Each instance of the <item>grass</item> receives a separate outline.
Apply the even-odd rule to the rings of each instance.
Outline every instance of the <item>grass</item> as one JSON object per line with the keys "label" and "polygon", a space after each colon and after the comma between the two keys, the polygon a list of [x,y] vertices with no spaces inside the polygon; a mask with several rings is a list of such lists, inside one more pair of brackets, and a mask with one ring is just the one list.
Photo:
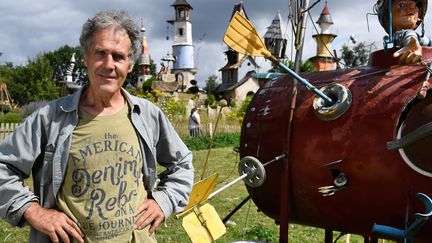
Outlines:
{"label": "grass", "polygon": [[[252,240],[257,241],[278,242],[279,234],[279,227],[275,224],[273,220],[259,212],[254,204],[250,200],[230,219],[230,223],[227,226],[227,233],[217,240],[218,243]],[[238,155],[230,148],[219,148],[217,149],[212,149],[208,163],[206,177],[214,173],[219,173],[218,183],[216,189],[238,177],[237,167]],[[228,189],[220,193],[208,202],[214,207],[222,219],[243,200],[248,194],[243,182],[238,182]],[[158,242],[182,243],[191,241],[181,226],[181,219],[175,219],[175,217],[171,217],[162,225],[158,228],[157,235]],[[316,228],[291,224],[289,230],[289,243],[320,242],[324,242],[324,230]],[[0,242],[12,242],[16,243],[28,241],[29,227],[19,228],[9,226],[6,222],[0,221]],[[194,157],[195,174],[196,182],[200,178],[205,159],[207,155],[207,150],[193,151]],[[364,242],[363,238],[352,234],[349,242],[354,243]],[[345,235],[337,242],[345,242]],[[334,232],[334,240],[340,233]]]}

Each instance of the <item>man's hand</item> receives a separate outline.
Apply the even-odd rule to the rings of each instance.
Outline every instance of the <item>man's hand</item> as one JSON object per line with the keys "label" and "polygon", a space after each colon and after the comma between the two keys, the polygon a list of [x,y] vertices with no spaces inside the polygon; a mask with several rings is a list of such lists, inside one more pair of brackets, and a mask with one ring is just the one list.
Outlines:
{"label": "man's hand", "polygon": [[164,219],[164,214],[162,210],[158,204],[154,199],[149,199],[145,201],[138,207],[138,210],[136,216],[137,218],[134,227],[139,230],[145,228],[148,224],[152,224],[149,230],[149,234],[151,234],[156,230],[159,225]]}
{"label": "man's hand", "polygon": [[405,46],[400,49],[393,54],[393,57],[398,58],[398,60],[399,64],[403,65],[408,64],[412,64],[416,63],[420,61],[422,57],[422,49],[418,41],[415,37],[411,37],[409,43]]}
{"label": "man's hand", "polygon": [[67,215],[62,212],[57,211],[52,209],[48,209],[42,208],[39,204],[35,202],[24,212],[24,217],[29,224],[34,228],[39,231],[47,235],[51,238],[52,242],[57,243],[61,241],[66,243],[70,243],[69,236],[71,236],[78,241],[84,243],[83,239],[84,235],[79,226],[71,219]]}

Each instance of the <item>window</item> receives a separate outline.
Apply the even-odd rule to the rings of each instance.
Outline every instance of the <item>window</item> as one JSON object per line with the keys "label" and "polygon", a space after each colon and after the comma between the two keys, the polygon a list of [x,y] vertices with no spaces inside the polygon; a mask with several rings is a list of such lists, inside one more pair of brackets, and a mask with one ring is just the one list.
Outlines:
{"label": "window", "polygon": [[184,19],[185,17],[185,12],[183,8],[179,8],[178,11],[178,19]]}
{"label": "window", "polygon": [[183,28],[179,28],[178,30],[178,34],[179,36],[183,36],[184,34],[184,29]]}

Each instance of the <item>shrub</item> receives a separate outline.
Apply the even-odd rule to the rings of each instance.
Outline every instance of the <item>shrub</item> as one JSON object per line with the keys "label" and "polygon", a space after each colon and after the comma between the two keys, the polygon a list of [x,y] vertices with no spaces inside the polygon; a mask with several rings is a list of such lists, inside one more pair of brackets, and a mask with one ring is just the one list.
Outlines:
{"label": "shrub", "polygon": [[[240,134],[236,133],[223,133],[219,134],[216,134],[214,139],[213,141],[212,148],[233,147],[239,146],[240,140]],[[190,150],[203,150],[208,149],[210,144],[211,140],[210,136],[206,135],[205,136],[191,137],[187,136],[182,138],[182,139],[186,145]]]}
{"label": "shrub", "polygon": [[251,101],[253,97],[254,96],[247,96],[245,100],[238,106],[234,107],[230,113],[225,114],[227,118],[231,120],[235,120],[241,123],[242,123],[244,117]]}
{"label": "shrub", "polygon": [[138,94],[139,97],[145,98],[160,108],[168,118],[171,121],[180,120],[186,113],[186,102],[180,99],[177,99],[173,96],[166,96],[162,91],[156,90],[152,90],[146,92],[142,94]]}
{"label": "shrub", "polygon": [[258,224],[251,229],[246,232],[246,235],[248,239],[259,240],[259,241],[270,242],[276,242],[278,237],[277,232],[273,230],[268,229],[267,227],[261,224]]}
{"label": "shrub", "polygon": [[207,98],[204,103],[206,106],[211,106],[215,104],[216,100],[215,96],[212,94],[208,94]]}
{"label": "shrub", "polygon": [[22,119],[20,113],[14,112],[9,112],[7,113],[3,113],[0,118],[1,122],[8,123],[20,123]]}

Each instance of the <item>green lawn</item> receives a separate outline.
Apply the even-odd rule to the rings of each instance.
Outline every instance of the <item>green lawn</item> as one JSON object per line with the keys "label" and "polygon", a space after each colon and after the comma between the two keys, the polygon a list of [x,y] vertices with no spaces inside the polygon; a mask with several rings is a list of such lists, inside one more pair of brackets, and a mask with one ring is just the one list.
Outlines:
{"label": "green lawn", "polygon": [[[230,224],[227,225],[227,233],[217,240],[218,243],[222,243],[245,240],[250,240],[274,242],[278,242],[279,227],[275,224],[273,220],[260,213],[252,202],[248,201],[231,219]],[[214,173],[218,172],[219,176],[217,188],[233,180],[238,177],[237,167],[238,159],[237,154],[233,152],[231,148],[221,148],[217,149],[212,149],[209,159],[207,170],[206,177]],[[243,182],[238,182],[237,184],[222,192],[210,200],[209,203],[214,206],[222,219],[247,196],[247,192]],[[182,243],[190,241],[186,233],[181,226],[181,219],[176,219],[172,217],[166,221],[166,226],[161,225],[157,232],[157,238],[159,242],[175,242]],[[291,224],[289,230],[289,239],[291,243],[318,242],[324,242],[324,230],[315,228]],[[29,230],[29,227],[21,228],[12,228],[6,223],[0,220],[0,242],[27,242]],[[207,153],[206,149],[201,151],[194,151],[195,177],[197,181],[200,178]],[[362,237],[351,235],[350,242],[364,242]],[[338,242],[345,242],[345,235]],[[335,232],[335,238],[339,234]]]}

